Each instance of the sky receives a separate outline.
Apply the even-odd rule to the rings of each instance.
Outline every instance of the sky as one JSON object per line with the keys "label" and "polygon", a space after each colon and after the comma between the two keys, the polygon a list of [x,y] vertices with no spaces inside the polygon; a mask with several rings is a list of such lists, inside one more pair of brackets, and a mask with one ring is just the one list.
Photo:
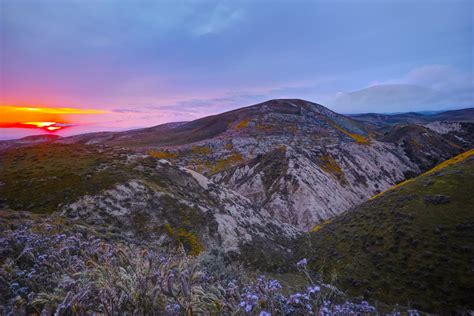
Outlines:
{"label": "sky", "polygon": [[[457,109],[474,106],[474,56],[473,47],[474,1],[394,0],[247,1],[71,0],[0,0],[0,113],[4,118],[3,127],[7,124],[7,107],[88,109],[93,113],[64,113],[58,123],[70,126],[59,131],[60,136],[102,130],[120,130],[151,126],[172,121],[185,121],[277,98],[299,98],[322,104],[339,113],[392,112]],[[14,138],[44,131],[42,129],[0,128],[0,139]]]}

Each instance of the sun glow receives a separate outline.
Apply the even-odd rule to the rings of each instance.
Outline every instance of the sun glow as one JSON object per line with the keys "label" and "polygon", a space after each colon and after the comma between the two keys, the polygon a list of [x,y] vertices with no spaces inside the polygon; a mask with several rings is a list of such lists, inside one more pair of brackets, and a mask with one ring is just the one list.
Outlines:
{"label": "sun glow", "polygon": [[34,127],[45,129],[52,132],[55,131],[68,127],[72,126],[71,124],[67,124],[55,122],[26,122],[21,124],[30,125]]}
{"label": "sun glow", "polygon": [[[108,111],[103,110],[71,108],[63,107],[59,108],[45,107],[34,107],[4,106],[0,106],[0,128],[18,128],[39,129],[48,132],[54,132],[73,126],[81,125],[83,115],[94,115],[108,113]],[[73,123],[70,123],[72,119]]]}
{"label": "sun glow", "polygon": [[51,114],[101,114],[108,113],[108,111],[103,110],[87,109],[65,108],[37,107],[28,107],[6,106],[1,106],[0,108],[2,111],[25,112],[31,112]]}
{"label": "sun glow", "polygon": [[56,122],[25,122],[22,124],[26,124],[33,125],[40,128],[43,127],[48,127],[52,125],[56,124]]}
{"label": "sun glow", "polygon": [[0,125],[0,128],[26,128],[41,129],[46,131],[51,132],[57,131],[68,127],[75,126],[72,124],[70,124],[52,121],[47,121],[43,122],[37,121],[39,122],[28,122],[8,123],[4,123]]}

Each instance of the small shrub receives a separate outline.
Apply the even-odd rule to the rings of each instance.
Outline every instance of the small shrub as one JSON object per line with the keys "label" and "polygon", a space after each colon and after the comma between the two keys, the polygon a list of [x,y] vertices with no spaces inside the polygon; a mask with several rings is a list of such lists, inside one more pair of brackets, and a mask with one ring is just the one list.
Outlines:
{"label": "small shrub", "polygon": [[212,151],[210,150],[212,149],[207,146],[199,146],[193,145],[191,150],[193,154],[205,155],[209,155]]}
{"label": "small shrub", "polygon": [[236,125],[236,129],[239,130],[240,130],[247,127],[249,124],[249,119],[245,119],[241,121]]}
{"label": "small shrub", "polygon": [[161,159],[175,159],[178,157],[177,153],[167,151],[150,150],[146,153],[150,156],[154,158]]}

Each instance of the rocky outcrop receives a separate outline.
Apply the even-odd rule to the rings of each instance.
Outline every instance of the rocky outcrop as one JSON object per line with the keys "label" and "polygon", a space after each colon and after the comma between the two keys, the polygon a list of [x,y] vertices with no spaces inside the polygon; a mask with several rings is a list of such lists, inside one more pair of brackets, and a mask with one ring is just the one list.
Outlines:
{"label": "rocky outcrop", "polygon": [[400,149],[393,145],[375,142],[370,146],[361,146],[353,143],[349,143],[324,149],[296,149],[291,147],[278,149],[258,157],[246,163],[214,175],[212,179],[229,187],[247,197],[260,207],[264,208],[278,219],[304,229],[309,229],[318,223],[329,219],[359,204],[368,198],[404,179],[407,172],[418,172],[417,166],[409,161]]}
{"label": "rocky outcrop", "polygon": [[[204,249],[221,248],[228,252],[240,253],[240,246],[247,245],[262,246],[262,238],[274,247],[283,247],[284,242],[297,236],[299,230],[275,220],[263,209],[256,209],[248,199],[230,190],[217,185],[202,175],[190,170],[173,165],[165,160],[156,160],[156,166],[146,167],[147,179],[140,176],[97,194],[84,196],[78,200],[62,207],[61,213],[76,222],[113,228],[133,237],[138,236],[142,240],[152,240],[164,243],[177,239],[185,245],[192,254]],[[259,245],[253,241],[258,236]]]}

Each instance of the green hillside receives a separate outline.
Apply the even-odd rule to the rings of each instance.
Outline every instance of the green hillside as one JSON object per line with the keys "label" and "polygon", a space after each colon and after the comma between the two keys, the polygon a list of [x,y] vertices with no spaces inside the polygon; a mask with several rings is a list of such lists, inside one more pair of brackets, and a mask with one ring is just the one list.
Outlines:
{"label": "green hillside", "polygon": [[310,235],[298,243],[300,257],[307,257],[313,270],[322,269],[327,277],[336,271],[338,278],[338,286],[354,295],[363,293],[366,298],[381,301],[385,303],[407,305],[429,312],[440,312],[444,313],[456,310],[474,309],[474,149],[447,161],[428,172],[395,188],[382,193],[353,210],[345,213],[327,224],[316,227]]}
{"label": "green hillside", "polygon": [[125,153],[105,147],[99,147],[74,144],[52,144],[48,143],[27,147],[23,147],[5,150],[0,153],[0,197],[7,206],[12,209],[26,210],[41,213],[50,213],[54,211],[60,206],[74,201],[79,197],[89,194],[95,194],[131,177],[132,166],[125,163]]}

